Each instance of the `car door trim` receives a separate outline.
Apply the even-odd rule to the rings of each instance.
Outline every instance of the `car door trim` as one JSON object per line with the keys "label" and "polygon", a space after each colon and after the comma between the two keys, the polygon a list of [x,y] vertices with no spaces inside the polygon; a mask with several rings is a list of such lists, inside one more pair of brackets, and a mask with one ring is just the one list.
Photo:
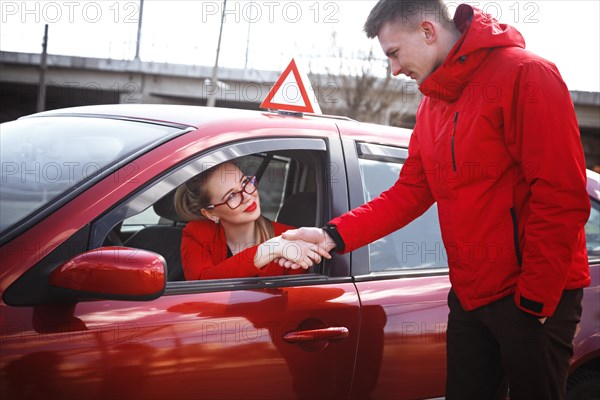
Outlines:
{"label": "car door trim", "polygon": [[385,145],[360,142],[356,142],[357,150],[357,156],[360,158],[378,161],[398,163],[399,162],[404,162],[408,157],[408,150],[404,148],[394,147]]}
{"label": "car door trim", "polygon": [[351,277],[330,277],[322,274],[314,273],[302,275],[293,275],[266,277],[236,278],[195,281],[179,281],[167,282],[167,285],[164,296],[175,295],[245,290],[270,289],[288,287],[292,286],[296,287],[350,283],[354,282]]}
{"label": "car door trim", "polygon": [[393,279],[406,278],[424,277],[433,276],[441,276],[448,275],[449,269],[447,268],[437,268],[433,269],[404,270],[373,272],[369,274],[354,276],[355,281],[358,282]]}

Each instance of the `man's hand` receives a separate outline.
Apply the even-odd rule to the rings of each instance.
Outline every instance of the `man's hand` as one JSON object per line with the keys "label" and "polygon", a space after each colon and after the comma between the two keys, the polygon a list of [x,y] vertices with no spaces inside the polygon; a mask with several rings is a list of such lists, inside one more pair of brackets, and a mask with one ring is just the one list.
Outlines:
{"label": "man's hand", "polygon": [[[302,241],[314,244],[318,248],[317,253],[329,259],[332,257],[328,254],[335,246],[335,242],[320,228],[315,228],[303,227],[301,228],[287,231],[282,234],[282,238],[291,241]],[[298,264],[292,260],[281,258],[278,261],[279,265],[286,268],[296,269],[304,266]],[[327,253],[327,256],[323,255]]]}
{"label": "man's hand", "polygon": [[254,265],[260,269],[274,261],[282,265],[287,262],[286,268],[296,269],[300,268],[307,269],[314,264],[317,264],[321,262],[322,257],[331,258],[329,252],[315,243],[298,239],[292,240],[288,240],[280,236],[276,236],[264,242],[259,245],[254,258]]}
{"label": "man's hand", "polygon": [[320,263],[322,257],[329,259],[331,258],[330,254],[323,248],[314,243],[301,240],[288,240],[282,238],[283,247],[283,251],[279,260],[286,260],[290,263],[288,268],[296,269],[300,268],[307,269],[314,264]]}

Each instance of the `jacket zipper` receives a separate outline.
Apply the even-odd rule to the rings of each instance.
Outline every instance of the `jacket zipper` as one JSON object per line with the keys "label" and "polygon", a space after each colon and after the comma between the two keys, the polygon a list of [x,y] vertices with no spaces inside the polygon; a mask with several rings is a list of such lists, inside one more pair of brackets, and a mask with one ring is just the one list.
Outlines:
{"label": "jacket zipper", "polygon": [[457,126],[458,112],[456,112],[454,117],[453,124],[451,140],[451,150],[452,160],[453,170],[455,173],[457,169],[456,164],[454,145],[456,128]]}
{"label": "jacket zipper", "polygon": [[522,256],[520,251],[519,242],[518,231],[517,218],[515,209],[512,206],[510,210],[513,226],[513,237],[516,255],[519,267],[520,266],[522,266]]}

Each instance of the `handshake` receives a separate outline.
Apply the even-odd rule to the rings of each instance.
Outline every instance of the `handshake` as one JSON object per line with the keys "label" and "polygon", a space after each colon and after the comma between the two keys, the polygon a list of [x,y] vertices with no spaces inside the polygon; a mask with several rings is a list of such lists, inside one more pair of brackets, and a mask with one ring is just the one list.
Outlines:
{"label": "handshake", "polygon": [[327,259],[331,259],[330,252],[336,245],[333,239],[321,228],[306,227],[285,231],[281,236],[271,239],[280,251],[275,255],[274,259],[281,267],[293,269],[307,269],[314,264],[319,264],[323,257]]}

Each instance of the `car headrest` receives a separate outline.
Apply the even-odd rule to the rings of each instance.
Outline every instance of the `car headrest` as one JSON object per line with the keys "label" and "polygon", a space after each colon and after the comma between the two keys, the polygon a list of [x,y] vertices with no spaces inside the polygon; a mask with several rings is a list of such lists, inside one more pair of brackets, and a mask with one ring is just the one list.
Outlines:
{"label": "car headrest", "polygon": [[288,225],[297,227],[308,226],[315,226],[316,220],[316,192],[298,192],[288,197],[285,201],[278,214],[276,219],[277,221]]}
{"label": "car headrest", "polygon": [[173,221],[178,222],[186,222],[176,211],[174,200],[175,196],[176,188],[164,196],[153,205],[153,208],[156,214],[163,218]]}

